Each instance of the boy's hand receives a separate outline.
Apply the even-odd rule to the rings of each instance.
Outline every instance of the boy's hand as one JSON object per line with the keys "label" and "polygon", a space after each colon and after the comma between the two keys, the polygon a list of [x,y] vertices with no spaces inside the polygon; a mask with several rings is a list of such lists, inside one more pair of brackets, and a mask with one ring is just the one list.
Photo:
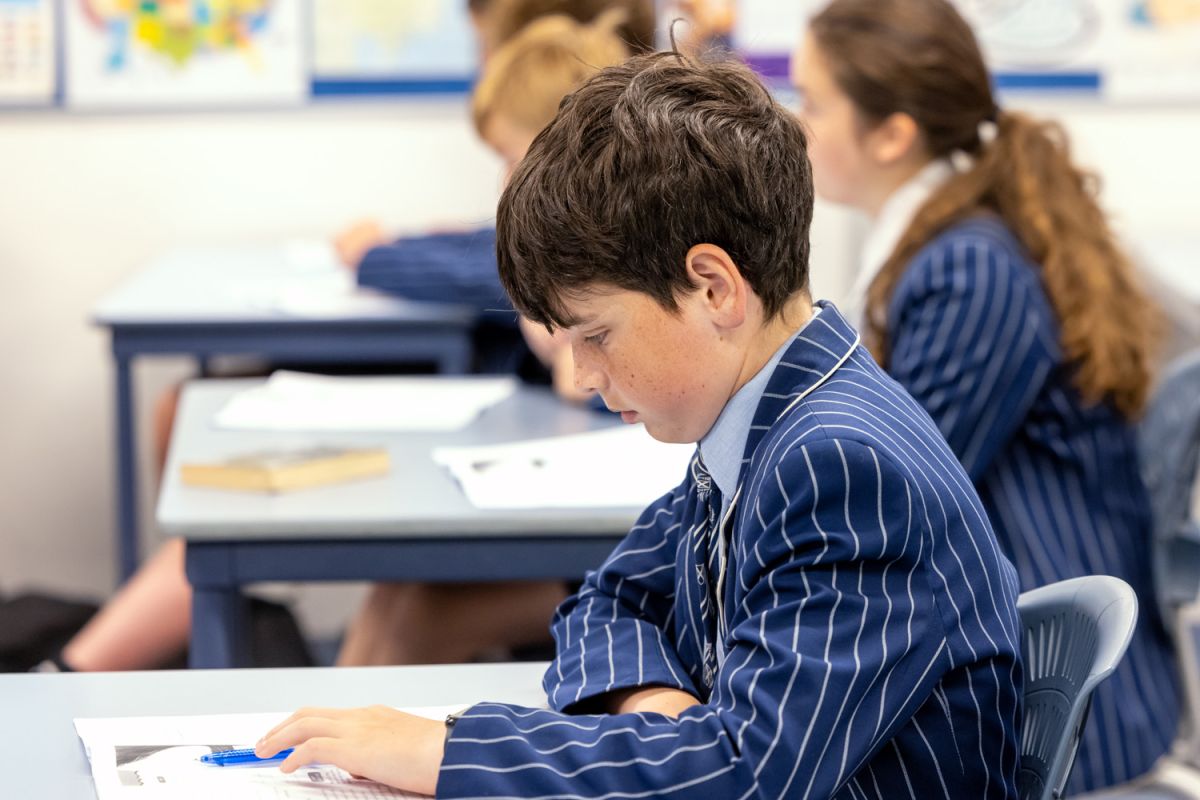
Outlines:
{"label": "boy's hand", "polygon": [[591,398],[594,392],[581,390],[576,387],[574,375],[574,362],[570,343],[563,330],[552,334],[543,327],[522,316],[519,320],[519,328],[530,349],[535,355],[551,372],[553,388],[559,397],[568,401],[580,403],[585,402]]}
{"label": "boy's hand", "polygon": [[654,686],[656,687],[642,687],[615,692],[610,697],[609,707],[612,713],[654,712],[677,718],[684,710],[701,703],[696,697],[684,691],[672,688]]}
{"label": "boy's hand", "polygon": [[350,709],[307,708],[298,711],[266,734],[256,745],[255,752],[260,757],[269,757],[288,747],[296,749],[279,767],[283,772],[290,773],[305,765],[314,763],[333,764],[353,774],[408,791],[434,795],[443,754],[446,730],[442,722],[415,716],[384,706],[373,706],[368,708]]}
{"label": "boy's hand", "polygon": [[386,238],[382,228],[376,220],[364,220],[354,224],[337,235],[334,240],[334,247],[341,262],[348,268],[356,269],[368,250],[385,242]]}

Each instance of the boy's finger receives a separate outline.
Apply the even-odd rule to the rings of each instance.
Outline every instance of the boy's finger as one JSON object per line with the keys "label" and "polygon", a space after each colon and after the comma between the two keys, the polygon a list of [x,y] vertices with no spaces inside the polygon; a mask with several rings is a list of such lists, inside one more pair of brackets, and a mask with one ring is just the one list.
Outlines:
{"label": "boy's finger", "polygon": [[300,718],[317,717],[334,718],[343,715],[345,711],[340,709],[317,707],[304,707],[296,711],[271,729],[260,738],[259,743],[265,741],[275,735],[281,730]]}
{"label": "boy's finger", "polygon": [[280,765],[280,771],[289,774],[304,766],[311,764],[331,764],[335,766],[342,766],[339,762],[339,755],[341,749],[338,745],[338,740],[331,737],[317,737],[306,741],[298,746],[294,750]]}
{"label": "boy's finger", "polygon": [[287,747],[295,747],[315,738],[339,735],[343,727],[340,720],[321,717],[300,717],[283,726],[274,733],[265,737],[255,746],[255,753],[261,758],[269,758]]}

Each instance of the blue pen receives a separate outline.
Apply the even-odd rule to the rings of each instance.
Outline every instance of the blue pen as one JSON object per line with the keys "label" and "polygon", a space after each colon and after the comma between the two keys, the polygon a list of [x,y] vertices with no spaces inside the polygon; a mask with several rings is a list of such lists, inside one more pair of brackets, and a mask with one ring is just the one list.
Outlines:
{"label": "blue pen", "polygon": [[261,758],[256,756],[253,748],[241,748],[214,752],[200,756],[200,762],[216,766],[224,766],[243,765],[259,763],[269,763],[285,759],[293,752],[292,748],[284,749],[270,758]]}

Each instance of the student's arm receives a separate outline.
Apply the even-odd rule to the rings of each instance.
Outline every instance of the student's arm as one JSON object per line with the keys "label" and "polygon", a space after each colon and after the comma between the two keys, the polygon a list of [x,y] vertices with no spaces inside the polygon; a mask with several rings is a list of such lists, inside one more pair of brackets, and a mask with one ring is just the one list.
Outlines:
{"label": "student's arm", "polygon": [[[944,626],[929,587],[934,580],[924,555],[932,545],[903,473],[863,445],[825,440],[791,452],[759,488],[752,514],[766,524],[739,555],[735,578],[746,588],[728,636],[729,648],[710,702],[684,710],[677,718],[655,713],[581,716],[488,703],[473,707],[459,720],[446,743],[438,787],[438,797],[504,796],[509,797],[831,797],[908,722],[951,666]],[[584,695],[621,680],[621,652],[639,645],[616,635],[609,649],[605,613],[623,625],[625,610],[600,607],[567,618],[590,623],[590,631],[573,632],[564,661],[578,665],[570,685],[582,686]],[[1014,737],[1002,719],[972,712],[963,723],[985,736]],[[987,767],[975,752],[963,752],[957,764],[944,765],[948,785]],[[588,658],[571,657],[575,639],[599,644]],[[623,592],[626,608],[637,605],[637,592]],[[577,606],[600,601],[584,591]]]}
{"label": "student's arm", "polygon": [[647,687],[665,687],[694,696],[696,691],[677,654],[670,630],[673,611],[678,543],[678,508],[685,494],[682,485],[647,508],[627,535],[599,569],[588,574],[580,590],[561,604],[550,627],[556,641],[557,656],[547,671],[543,682],[551,707],[561,710],[612,712],[643,699],[627,691]]}
{"label": "student's arm", "polygon": [[935,247],[909,269],[898,288],[889,313],[892,347],[888,370],[927,410],[973,480],[979,480],[1025,419],[1037,395],[1060,360],[1055,321],[1036,274],[1018,252],[988,237],[948,237],[944,246]]}
{"label": "student's arm", "polygon": [[464,304],[482,310],[498,310],[511,313],[511,305],[499,280],[495,256],[495,232],[492,228],[460,233],[447,233],[405,238],[371,248],[362,258],[357,272],[359,285],[403,297],[410,300]]}
{"label": "student's arm", "polygon": [[[434,769],[438,797],[831,797],[930,701],[943,710],[926,721],[943,737],[957,723],[970,728],[970,740],[1015,742],[1013,719],[933,693],[936,685],[953,664],[927,553],[935,543],[904,472],[861,444],[826,439],[792,450],[748,496],[762,527],[739,541],[736,574],[743,598],[733,613],[724,664],[709,702],[683,710],[677,718],[657,713],[577,715],[484,702],[464,712],[443,741],[437,725],[387,709],[335,712],[317,709],[295,716],[275,730],[259,750],[265,756],[291,744],[299,747],[284,765],[293,770],[308,759],[329,761],[358,774],[428,793]],[[650,555],[660,544],[650,537],[613,558],[646,564],[644,569],[596,575],[558,623],[586,622],[587,629],[569,634],[566,655],[555,664],[572,674],[562,684],[596,696],[610,692],[621,681],[628,651],[651,658],[657,638],[639,636],[641,618],[660,628],[662,607],[641,608],[641,588],[625,589],[630,581],[653,581],[667,559]],[[955,761],[941,764],[938,778],[952,788],[996,765],[983,762],[983,749],[964,748]],[[1002,637],[1005,631],[981,631],[984,623],[962,618],[957,624],[979,640],[978,658],[987,657],[984,635]],[[995,691],[973,684],[986,704],[1012,675],[992,673]],[[599,643],[579,654],[573,642]],[[960,594],[953,602],[968,605],[974,599]]]}

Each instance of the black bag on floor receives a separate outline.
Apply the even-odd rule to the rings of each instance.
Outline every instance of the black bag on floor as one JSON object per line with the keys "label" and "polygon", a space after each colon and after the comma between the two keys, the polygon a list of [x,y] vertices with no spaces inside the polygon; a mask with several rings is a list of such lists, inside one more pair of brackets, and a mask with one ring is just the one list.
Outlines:
{"label": "black bag on floor", "polygon": [[[45,660],[57,657],[66,644],[98,610],[97,604],[38,593],[28,593],[0,600],[0,672],[24,672]],[[252,643],[251,647],[252,667],[281,667],[312,666],[315,662],[294,616],[287,606],[251,596],[248,601]],[[169,669],[186,668],[186,653],[181,653],[179,657],[162,666]]]}
{"label": "black bag on floor", "polygon": [[98,606],[89,602],[66,599],[38,593],[28,593],[0,601],[0,672],[24,672],[44,660],[56,656],[67,642],[98,611]]}

